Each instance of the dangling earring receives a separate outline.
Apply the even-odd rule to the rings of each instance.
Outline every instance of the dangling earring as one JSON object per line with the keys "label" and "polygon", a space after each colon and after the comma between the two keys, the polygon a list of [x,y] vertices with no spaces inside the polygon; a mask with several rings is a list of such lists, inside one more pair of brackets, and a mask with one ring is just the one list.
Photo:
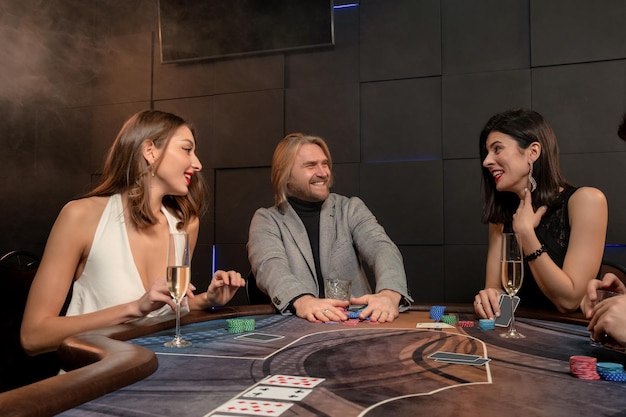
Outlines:
{"label": "dangling earring", "polygon": [[[153,177],[155,176],[154,169],[154,165],[150,165],[150,170],[152,178]],[[532,165],[531,167],[531,173],[532,171]]]}
{"label": "dangling earring", "polygon": [[537,183],[533,176],[532,177],[533,171],[533,162],[531,161],[529,161],[530,170],[529,171],[528,177],[530,184],[530,190],[531,192],[535,191],[537,187]]}

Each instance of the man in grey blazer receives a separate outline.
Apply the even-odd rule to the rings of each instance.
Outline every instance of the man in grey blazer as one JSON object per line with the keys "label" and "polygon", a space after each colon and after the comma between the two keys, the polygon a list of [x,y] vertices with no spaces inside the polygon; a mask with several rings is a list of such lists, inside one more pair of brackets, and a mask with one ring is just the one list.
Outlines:
{"label": "man in grey blazer", "polygon": [[[347,320],[345,309],[350,305],[367,305],[360,313],[360,318],[390,323],[397,317],[401,308],[413,301],[408,293],[406,277],[401,254],[372,213],[358,197],[350,198],[329,192],[332,182],[332,159],[327,145],[322,138],[295,133],[283,138],[274,152],[272,164],[272,180],[275,196],[275,206],[258,209],[252,219],[249,232],[248,255],[254,277],[260,290],[269,295],[274,304],[282,314],[293,313],[310,321],[334,321]],[[350,302],[325,298],[323,280],[332,278],[352,281]],[[373,294],[361,263],[368,265],[375,275],[376,288]]]}

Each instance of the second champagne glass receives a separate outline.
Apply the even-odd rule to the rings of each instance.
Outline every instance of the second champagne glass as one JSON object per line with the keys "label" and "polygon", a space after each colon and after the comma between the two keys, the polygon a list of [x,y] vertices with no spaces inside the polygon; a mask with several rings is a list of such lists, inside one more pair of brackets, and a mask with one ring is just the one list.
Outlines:
{"label": "second champagne glass", "polygon": [[521,245],[518,234],[514,233],[503,233],[502,238],[501,261],[501,276],[502,284],[510,299],[511,303],[511,321],[509,329],[506,333],[502,333],[500,336],[507,338],[517,339],[526,337],[515,329],[514,306],[514,302],[513,298],[522,286],[524,270],[523,265],[523,254]]}
{"label": "second champagne glass", "polygon": [[177,232],[175,233],[170,233],[169,239],[167,263],[166,278],[169,291],[176,304],[176,334],[173,340],[164,344],[167,347],[183,347],[190,346],[192,342],[182,339],[180,332],[180,318],[181,302],[187,292],[191,277],[190,264],[190,256],[189,237],[187,233],[183,232]]}

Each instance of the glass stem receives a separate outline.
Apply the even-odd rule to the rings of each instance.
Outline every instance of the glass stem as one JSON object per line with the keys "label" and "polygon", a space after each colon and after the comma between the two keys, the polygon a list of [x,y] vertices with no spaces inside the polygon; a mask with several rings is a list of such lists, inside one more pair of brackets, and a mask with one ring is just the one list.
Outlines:
{"label": "glass stem", "polygon": [[511,304],[511,322],[510,333],[514,333],[516,332],[515,327],[514,308],[514,299],[512,295],[509,295]]}
{"label": "glass stem", "polygon": [[176,339],[180,339],[181,338],[180,333],[180,300],[176,300],[176,333],[175,337]]}

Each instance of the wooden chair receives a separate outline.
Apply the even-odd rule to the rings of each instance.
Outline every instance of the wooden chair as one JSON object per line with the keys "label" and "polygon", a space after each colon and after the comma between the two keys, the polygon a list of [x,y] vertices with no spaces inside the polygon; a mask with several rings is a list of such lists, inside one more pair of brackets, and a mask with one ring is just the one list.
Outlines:
{"label": "wooden chair", "polygon": [[39,265],[39,259],[36,255],[23,251],[12,251],[0,257],[0,281],[7,295],[6,299],[0,304],[0,332],[2,336],[2,343],[0,343],[0,392],[23,386],[58,374],[60,367],[60,363],[55,352],[48,353],[32,357],[27,355],[21,346],[20,339],[20,329],[26,301],[31,284]]}

